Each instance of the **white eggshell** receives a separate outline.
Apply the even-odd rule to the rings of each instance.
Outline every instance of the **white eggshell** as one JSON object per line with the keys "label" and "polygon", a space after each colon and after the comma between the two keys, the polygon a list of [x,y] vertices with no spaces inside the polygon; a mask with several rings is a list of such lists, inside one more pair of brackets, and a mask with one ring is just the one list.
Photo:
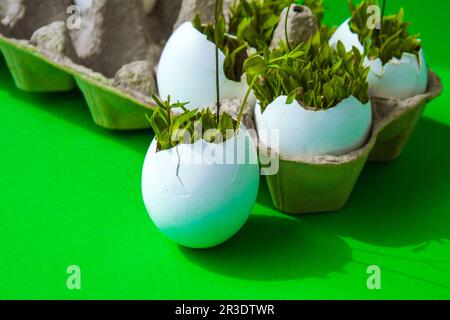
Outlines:
{"label": "white eggshell", "polygon": [[380,59],[370,60],[366,58],[365,63],[369,66],[371,70],[368,76],[369,88],[369,95],[373,97],[391,97],[399,99],[406,99],[416,95],[425,93],[427,88],[428,76],[423,50],[419,51],[419,61],[415,55],[410,53],[403,53],[401,60],[394,58],[383,66]]}
{"label": "white eggshell", "polygon": [[[205,248],[217,245],[232,237],[244,224],[248,218],[255,201],[259,185],[259,170],[256,149],[247,130],[242,127],[237,136],[220,144],[210,144],[201,139],[193,144],[182,144],[172,149],[156,152],[157,141],[153,140],[145,159],[142,178],[142,190],[144,202],[152,220],[162,233],[177,243],[191,248]],[[209,155],[218,154],[230,157],[231,161],[226,164],[213,162]],[[239,157],[243,162],[237,162],[233,157]],[[248,156],[247,160],[244,159],[246,151]],[[238,147],[235,152],[236,142]]]}
{"label": "white eggshell", "polygon": [[[164,99],[170,94],[172,101],[189,102],[188,108],[207,108],[215,105],[216,99],[216,80],[215,47],[214,43],[208,41],[206,36],[193,27],[192,22],[185,22],[175,31],[169,39],[162,53],[157,72],[157,77],[159,93],[160,97]],[[226,78],[223,70],[223,66],[225,55],[219,49],[219,79],[221,95],[221,99],[242,98],[245,94],[248,87],[244,78],[239,82],[232,81]]]}
{"label": "white eggshell", "polygon": [[[380,59],[369,60],[367,57],[364,64],[370,67],[371,70],[368,76],[369,90],[369,95],[373,97],[388,97],[400,99],[405,99],[425,92],[427,88],[428,78],[428,73],[423,51],[421,49],[419,55],[419,61],[415,55],[410,53],[403,53],[401,60],[394,58],[383,65]],[[364,53],[364,49],[357,35],[350,30],[349,23],[350,19],[347,19],[336,31],[331,38],[329,42],[332,47],[336,47],[339,40],[343,43],[347,51],[350,51],[354,45],[361,53]]]}
{"label": "white eggshell", "polygon": [[345,21],[345,22],[341,24],[332,36],[329,41],[330,46],[336,48],[339,41],[341,41],[345,47],[346,51],[351,51],[353,46],[355,47],[362,53],[364,52],[364,48],[359,39],[358,35],[352,32],[349,25],[350,18]]}
{"label": "white eggshell", "polygon": [[92,5],[93,0],[74,0],[75,5],[79,6],[81,11],[81,13],[85,13]]}
{"label": "white eggshell", "polygon": [[[306,158],[323,155],[331,155],[336,156],[345,154],[362,146],[366,141],[372,127],[372,112],[370,102],[364,105],[353,96],[344,99],[334,107],[326,110],[315,111],[304,109],[296,100],[291,104],[286,104],[286,96],[280,96],[267,106],[261,115],[261,106],[257,102],[255,113],[255,119],[259,137],[262,143],[277,150],[281,155],[292,158]],[[279,141],[277,146],[270,139],[271,130],[279,130]]]}

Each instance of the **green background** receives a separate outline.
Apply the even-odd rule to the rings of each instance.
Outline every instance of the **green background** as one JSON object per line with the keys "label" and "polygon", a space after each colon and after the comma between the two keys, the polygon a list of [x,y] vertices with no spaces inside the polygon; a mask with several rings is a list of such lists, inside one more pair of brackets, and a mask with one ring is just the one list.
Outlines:
{"label": "green background", "polygon": [[[94,125],[82,96],[78,91],[60,94],[27,94],[16,89],[5,63],[0,62],[0,298],[57,298],[81,299],[104,298],[178,298],[182,299],[237,298],[303,299],[308,298],[450,298],[450,116],[448,91],[429,105],[410,142],[399,159],[391,163],[367,165],[346,208],[338,212],[295,217],[282,214],[273,209],[266,185],[262,183],[257,203],[247,224],[234,238],[223,245],[209,250],[191,250],[179,247],[161,235],[151,221],[143,205],[140,189],[141,169],[146,150],[152,138],[149,131],[127,132],[111,132]],[[388,1],[388,12],[404,5],[407,19],[413,20],[412,30],[421,33],[428,63],[441,77],[445,85],[450,78],[449,55],[450,30],[448,26],[449,1]],[[324,0],[328,8],[326,21],[338,24],[348,16],[346,1]],[[66,267],[77,264],[81,269],[82,290],[68,290],[66,286]],[[369,290],[366,285],[368,265],[380,265],[382,290]]]}

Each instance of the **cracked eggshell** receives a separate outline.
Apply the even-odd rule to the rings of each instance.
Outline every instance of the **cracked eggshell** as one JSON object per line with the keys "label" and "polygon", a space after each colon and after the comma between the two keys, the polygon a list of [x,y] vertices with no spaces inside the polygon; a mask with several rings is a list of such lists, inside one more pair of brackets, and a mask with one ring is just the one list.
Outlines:
{"label": "cracked eggshell", "polygon": [[428,80],[428,73],[422,48],[419,53],[419,60],[415,54],[407,53],[403,53],[401,59],[393,58],[388,63],[383,66],[380,59],[370,60],[366,57],[365,64],[370,67],[370,72],[368,76],[369,88],[369,95],[375,97],[391,97],[403,100],[416,95],[425,93],[427,88]]}
{"label": "cracked eggshell", "polygon": [[[217,245],[232,237],[244,224],[248,218],[255,201],[259,185],[259,168],[257,158],[256,149],[248,132],[245,128],[241,128],[237,136],[220,144],[210,144],[201,139],[193,144],[182,144],[172,149],[156,152],[157,143],[154,139],[145,158],[142,177],[142,190],[144,202],[151,218],[160,231],[175,242],[181,245],[194,248],[205,248]],[[246,150],[253,161],[244,161],[244,164],[237,164],[235,160],[230,164],[213,163],[208,155],[219,154],[224,154],[232,157],[236,156],[235,146],[237,141],[239,150]],[[248,145],[240,145],[247,141]],[[238,151],[237,156],[242,157]]]}
{"label": "cracked eggshell", "polygon": [[[372,126],[372,111],[370,102],[364,105],[353,96],[344,99],[334,107],[326,110],[315,111],[305,109],[296,100],[291,104],[286,104],[287,96],[280,96],[267,106],[263,113],[258,102],[255,111],[255,119],[260,140],[263,144],[276,150],[280,155],[290,158],[307,158],[324,155],[336,156],[345,154],[360,147],[366,142]],[[270,138],[271,130],[279,130],[279,138],[278,147]]]}
{"label": "cracked eggshell", "polygon": [[[198,108],[203,109],[214,105],[216,100],[216,90],[215,86],[216,80],[215,49],[214,43],[208,41],[206,36],[200,32],[193,26],[191,22],[185,22],[175,31],[169,39],[162,53],[157,72],[157,79],[160,98],[166,99],[170,94],[172,101],[190,102],[188,108]],[[219,50],[219,77],[221,100],[244,97],[248,87],[244,75],[240,82],[233,81],[226,78],[223,69],[223,65],[225,58],[223,52]]]}
{"label": "cracked eggshell", "polygon": [[358,35],[352,32],[350,28],[349,24],[351,17],[341,24],[332,36],[329,41],[330,46],[336,48],[339,41],[341,41],[347,51],[351,51],[353,46],[355,47],[362,53],[364,52],[364,48],[359,39]]}
{"label": "cracked eggshell", "polygon": [[[405,99],[426,92],[428,80],[428,72],[422,48],[419,53],[419,60],[414,54],[408,53],[403,53],[401,59],[394,58],[384,65],[379,58],[370,61],[367,57],[364,64],[370,67],[370,72],[368,76],[369,90],[370,97],[388,97],[400,99]],[[350,51],[354,45],[361,53],[364,53],[364,49],[357,35],[351,31],[349,24],[350,19],[347,19],[336,31],[331,38],[329,42],[332,47],[336,47],[339,40],[343,43],[347,51]]]}

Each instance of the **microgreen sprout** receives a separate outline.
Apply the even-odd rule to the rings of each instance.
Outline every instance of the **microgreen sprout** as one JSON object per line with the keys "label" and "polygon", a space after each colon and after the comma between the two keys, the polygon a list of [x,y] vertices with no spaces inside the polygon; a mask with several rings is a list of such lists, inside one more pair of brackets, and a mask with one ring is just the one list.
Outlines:
{"label": "microgreen sprout", "polygon": [[275,31],[280,21],[280,16],[283,10],[294,3],[300,5],[302,4],[309,7],[317,18],[318,21],[321,21],[323,16],[323,0],[240,0],[234,2],[230,9],[229,22],[229,28],[228,32],[235,35],[240,39],[247,42],[250,47],[257,49],[257,51],[262,51],[265,47],[270,46]]}
{"label": "microgreen sprout", "polygon": [[[217,121],[219,121],[220,113],[220,85],[219,62],[219,34],[221,33],[221,29],[219,29],[219,25],[224,26],[225,22],[222,15],[223,7],[223,0],[216,0],[215,5],[215,26],[214,30],[215,50],[215,63],[216,71],[215,69],[216,83],[216,97]],[[223,29],[222,32],[223,34]]]}
{"label": "microgreen sprout", "polygon": [[292,4],[292,2],[291,2],[288,7],[287,10],[285,17],[285,38],[286,44],[290,52],[292,49],[290,45],[288,30],[288,22],[289,14]]}
{"label": "microgreen sprout", "polygon": [[[404,15],[404,11],[402,7],[396,15],[384,16],[384,8],[382,11],[381,30],[374,30],[369,28],[366,21],[369,19],[368,6],[373,5],[378,5],[378,0],[368,0],[363,2],[358,5],[354,5],[351,0],[348,0],[349,6],[352,13],[352,17],[350,23],[350,27],[353,32],[358,35],[360,41],[364,46],[366,54],[369,58],[380,58],[383,64],[387,63],[393,58],[400,59],[403,53],[410,53],[418,55],[420,48],[419,34],[410,35],[407,30],[410,23],[403,21]],[[385,1],[382,6],[385,8]]]}
{"label": "microgreen sprout", "polygon": [[[153,95],[153,99],[158,106],[153,113],[148,119],[155,133],[157,140],[157,151],[168,150],[180,144],[192,144],[201,139],[211,143],[220,143],[231,137],[229,132],[237,132],[238,126],[238,122],[231,117],[228,113],[222,112],[218,120],[214,113],[208,108],[200,111],[199,109],[190,110],[185,107],[188,103],[171,103],[169,96],[167,101],[162,101],[157,97]],[[211,134],[203,134],[209,132]]]}
{"label": "microgreen sprout", "polygon": [[[211,143],[220,143],[236,135],[239,129],[242,117],[252,86],[249,87],[240,108],[237,120],[233,119],[228,113],[220,111],[219,54],[219,46],[232,43],[225,39],[225,21],[222,14],[223,6],[223,0],[217,0],[215,4],[215,25],[203,28],[198,15],[195,19],[194,25],[207,33],[208,39],[213,38],[215,45],[216,85],[216,114],[214,115],[209,108],[202,110],[195,109],[191,110],[186,108],[187,103],[171,103],[169,95],[167,100],[163,102],[157,96],[151,96],[157,105],[156,111],[148,119],[155,133],[157,141],[157,151],[167,150],[177,146],[181,143],[186,144],[192,144],[201,139]],[[181,112],[172,112],[177,109],[181,109]],[[238,47],[234,52],[240,51]],[[230,49],[226,45],[225,49]],[[230,62],[233,57],[229,57]]]}
{"label": "microgreen sprout", "polygon": [[199,31],[207,36],[208,40],[216,44],[216,50],[221,50],[225,56],[224,65],[223,65],[225,76],[230,80],[240,82],[243,72],[243,66],[244,62],[247,57],[247,52],[248,44],[244,41],[235,36],[226,33],[226,26],[225,21],[222,15],[219,16],[215,24],[216,25],[206,24],[202,24],[200,16],[196,15],[193,22],[194,27]]}
{"label": "microgreen sprout", "polygon": [[254,92],[260,103],[263,111],[273,101],[278,97],[284,95],[288,96],[287,103],[291,103],[295,100],[299,101],[304,107],[316,110],[331,108],[344,99],[352,95],[365,104],[368,100],[368,85],[366,80],[369,70],[363,66],[363,55],[355,48],[350,52],[346,52],[344,45],[339,41],[336,51],[329,46],[327,30],[323,29],[306,42],[300,44],[291,50],[281,41],[281,47],[271,52],[267,49],[260,55],[253,56],[246,61],[245,66],[248,82],[252,84]]}

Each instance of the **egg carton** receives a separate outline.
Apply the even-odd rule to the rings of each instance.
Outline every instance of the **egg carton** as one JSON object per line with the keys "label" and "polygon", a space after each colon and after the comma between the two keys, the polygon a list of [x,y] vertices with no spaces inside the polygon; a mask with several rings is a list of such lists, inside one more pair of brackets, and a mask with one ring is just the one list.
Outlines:
{"label": "egg carton", "polygon": [[[93,0],[92,5],[83,15],[75,9],[73,0],[0,0],[0,47],[17,87],[28,92],[59,92],[68,91],[78,87],[84,96],[96,124],[109,129],[135,129],[150,128],[145,116],[155,107],[150,95],[157,92],[154,73],[164,44],[176,26],[183,22],[193,18],[196,2],[188,0],[157,0],[150,12],[145,12],[146,0]],[[213,7],[200,8],[203,16],[209,16]]]}
{"label": "egg carton", "polygon": [[[155,73],[162,49],[175,28],[185,21],[191,21],[197,12],[201,15],[202,21],[211,22],[214,16],[214,0],[156,0],[151,12],[145,12],[143,0],[93,0],[92,7],[81,16],[80,28],[67,28],[68,23],[74,23],[73,0],[0,0],[0,47],[17,86],[25,91],[38,92],[52,92],[67,91],[78,87],[84,96],[95,123],[105,128],[126,130],[149,128],[145,115],[156,108],[149,94],[157,92]],[[266,177],[276,208],[293,213],[337,210],[345,204],[366,161],[389,161],[398,157],[416,125],[427,101],[440,94],[442,88],[439,78],[430,70],[428,93],[404,101],[385,99],[372,99],[375,121],[370,139],[362,149],[340,157],[321,157],[308,160],[281,158],[279,174]],[[287,28],[293,27],[297,23],[294,16],[297,11],[293,9]],[[251,128],[252,117],[247,114],[244,118]],[[224,5],[228,6],[234,0],[226,0]],[[231,110],[237,106],[239,102],[233,102]],[[280,24],[281,33],[285,28]]]}
{"label": "egg carton", "polygon": [[267,175],[266,179],[273,202],[277,209],[292,214],[336,211],[345,206],[364,166],[367,161],[385,161],[395,159],[400,153],[416,125],[427,103],[442,92],[442,85],[438,76],[429,69],[427,93],[404,100],[385,98],[372,98],[373,124],[370,137],[362,148],[341,156],[318,156],[307,159],[287,157],[280,154],[276,154],[265,146],[259,143],[259,149],[268,150],[271,158],[277,157],[279,161],[279,169],[277,175]]}

